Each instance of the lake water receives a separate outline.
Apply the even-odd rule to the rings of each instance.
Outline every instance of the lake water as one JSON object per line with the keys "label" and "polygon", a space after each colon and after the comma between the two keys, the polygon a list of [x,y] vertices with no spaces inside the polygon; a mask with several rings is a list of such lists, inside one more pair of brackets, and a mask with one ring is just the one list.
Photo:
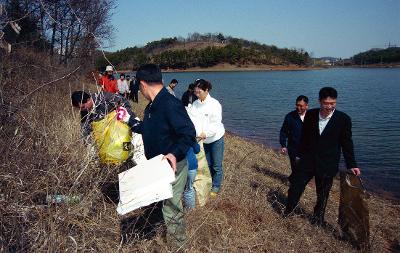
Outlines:
{"label": "lake water", "polygon": [[210,94],[221,102],[223,109],[223,122],[227,130],[241,136],[252,139],[273,148],[279,148],[279,131],[284,118],[285,114],[294,109],[295,99],[300,94],[308,96],[310,108],[318,107],[318,90],[325,86],[335,87],[338,91],[338,98],[337,109],[345,112],[352,118],[353,126],[353,139],[355,146],[356,159],[362,171],[362,177],[366,183],[368,189],[376,191],[383,190],[388,192],[396,198],[400,198],[400,68],[360,69],[339,69],[300,71],[248,72],[207,72],[167,73],[163,74],[164,80],[167,85],[172,78],[179,79],[179,84],[176,89],[176,93],[179,98],[186,89],[188,84],[198,78],[203,78],[210,81],[214,87]]}

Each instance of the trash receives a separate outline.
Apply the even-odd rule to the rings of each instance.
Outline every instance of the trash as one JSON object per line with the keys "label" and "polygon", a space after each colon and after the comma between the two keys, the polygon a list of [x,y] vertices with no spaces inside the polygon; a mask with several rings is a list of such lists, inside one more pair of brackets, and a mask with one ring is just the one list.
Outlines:
{"label": "trash", "polygon": [[138,164],[142,162],[147,160],[144,153],[144,146],[141,134],[133,133],[132,134],[132,141],[131,141],[133,149],[132,160],[135,164]]}
{"label": "trash", "polygon": [[369,196],[363,186],[360,178],[352,174],[341,172],[340,175],[340,193],[339,214],[339,218],[338,222],[344,235],[363,252],[368,252],[370,249],[369,235],[370,237],[369,224],[369,213],[368,204],[366,200]]}
{"label": "trash", "polygon": [[92,133],[98,148],[99,156],[101,163],[109,165],[119,165],[128,159],[131,148],[131,139],[132,133],[130,127],[126,124],[116,119],[116,113],[117,112],[113,111],[106,115],[105,118],[99,121],[93,121],[92,126],[93,131]]}
{"label": "trash", "polygon": [[81,200],[82,199],[78,196],[71,196],[55,194],[56,195],[47,195],[46,198],[46,203],[49,204],[59,204],[64,203],[69,205],[73,205],[78,204]]}
{"label": "trash", "polygon": [[201,147],[200,151],[196,156],[196,157],[198,161],[198,166],[197,173],[193,186],[195,188],[196,194],[196,199],[198,203],[200,206],[204,206],[206,203],[208,199],[210,193],[212,182],[210,171],[208,165],[205,154],[203,144],[202,142],[199,142],[200,147]]}
{"label": "trash", "polygon": [[173,195],[171,183],[175,180],[175,175],[171,167],[166,159],[163,160],[164,155],[159,155],[151,159],[144,161],[130,169],[119,174],[119,194],[120,194],[117,212],[122,215],[130,212],[134,210],[165,199],[171,198]]}

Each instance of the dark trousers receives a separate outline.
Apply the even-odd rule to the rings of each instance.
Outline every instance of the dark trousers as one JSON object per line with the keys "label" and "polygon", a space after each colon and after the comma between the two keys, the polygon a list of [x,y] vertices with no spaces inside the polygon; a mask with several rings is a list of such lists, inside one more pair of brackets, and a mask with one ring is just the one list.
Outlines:
{"label": "dark trousers", "polygon": [[291,173],[289,177],[288,176],[289,182],[291,182],[293,177],[296,173],[297,164],[296,160],[296,156],[290,152],[289,153],[289,157],[291,169]]}
{"label": "dark trousers", "polygon": [[314,218],[320,221],[324,221],[325,210],[326,208],[327,202],[332,185],[333,181],[333,177],[329,176],[323,176],[317,175],[313,172],[309,172],[301,170],[297,170],[295,174],[293,174],[291,179],[290,186],[288,192],[288,201],[286,209],[286,213],[292,212],[297,205],[304,190],[309,181],[315,176],[316,191],[317,197],[317,202],[314,208]]}
{"label": "dark trousers", "polygon": [[131,98],[133,101],[134,102],[138,103],[138,92],[136,91],[132,91],[131,94]]}

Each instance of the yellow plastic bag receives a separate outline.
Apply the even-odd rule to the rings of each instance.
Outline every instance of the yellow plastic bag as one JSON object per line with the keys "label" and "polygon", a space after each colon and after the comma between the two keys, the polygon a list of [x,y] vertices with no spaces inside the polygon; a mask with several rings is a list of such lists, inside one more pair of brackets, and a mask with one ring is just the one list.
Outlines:
{"label": "yellow plastic bag", "polygon": [[97,121],[92,122],[92,133],[95,141],[98,148],[99,157],[101,162],[108,165],[118,165],[122,163],[128,159],[131,148],[131,139],[132,133],[130,127],[126,124],[116,119],[116,113],[117,112],[113,111],[106,115],[104,119]]}
{"label": "yellow plastic bag", "polygon": [[203,144],[201,141],[199,144],[201,148],[199,153],[196,156],[196,157],[198,161],[198,165],[197,174],[194,181],[193,186],[195,188],[196,194],[196,199],[199,206],[204,206],[206,203],[208,199],[210,193],[212,182],[210,171],[208,165],[205,154]]}

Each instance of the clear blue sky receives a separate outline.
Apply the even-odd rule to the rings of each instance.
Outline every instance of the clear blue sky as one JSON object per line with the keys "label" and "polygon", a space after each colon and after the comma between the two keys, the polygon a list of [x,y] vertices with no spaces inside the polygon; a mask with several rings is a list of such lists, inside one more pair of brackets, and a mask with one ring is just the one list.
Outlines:
{"label": "clear blue sky", "polygon": [[346,58],[365,50],[376,47],[386,47],[390,43],[400,46],[400,0],[246,0],[174,0],[138,1],[119,0],[111,20],[115,28],[113,47],[106,49],[112,51],[135,46],[142,46],[149,42],[167,37],[181,36],[186,38],[189,33],[197,32],[202,33],[213,33],[220,32],[225,35],[252,40],[269,45],[273,44],[279,47],[295,48],[303,48],[315,57],[329,56]]}

